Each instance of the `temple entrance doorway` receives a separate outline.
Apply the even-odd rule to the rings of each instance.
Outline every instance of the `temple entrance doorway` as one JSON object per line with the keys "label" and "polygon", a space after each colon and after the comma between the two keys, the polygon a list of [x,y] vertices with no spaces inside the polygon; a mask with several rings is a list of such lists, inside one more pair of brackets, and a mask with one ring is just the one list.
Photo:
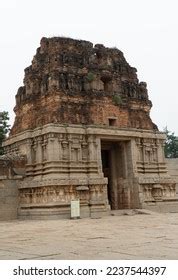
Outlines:
{"label": "temple entrance doorway", "polygon": [[111,210],[115,210],[124,208],[124,184],[127,179],[129,175],[129,165],[130,163],[128,161],[129,141],[101,141],[101,151],[102,169],[104,176],[104,177],[108,178],[108,182],[107,191],[108,199],[111,209]]}

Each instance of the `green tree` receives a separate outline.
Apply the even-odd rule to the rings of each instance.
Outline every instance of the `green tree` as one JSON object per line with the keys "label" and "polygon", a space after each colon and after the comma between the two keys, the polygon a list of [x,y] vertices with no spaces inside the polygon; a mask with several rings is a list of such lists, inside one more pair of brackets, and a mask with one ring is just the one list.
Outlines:
{"label": "green tree", "polygon": [[2,143],[5,139],[7,134],[10,129],[10,125],[8,123],[9,119],[8,112],[4,111],[2,112],[0,112],[0,155],[2,155],[4,151],[3,150]]}
{"label": "green tree", "polygon": [[165,126],[164,131],[166,135],[165,147],[164,149],[165,153],[165,157],[168,158],[178,158],[178,139],[174,134],[174,132],[172,132],[168,131],[167,126],[166,128]]}

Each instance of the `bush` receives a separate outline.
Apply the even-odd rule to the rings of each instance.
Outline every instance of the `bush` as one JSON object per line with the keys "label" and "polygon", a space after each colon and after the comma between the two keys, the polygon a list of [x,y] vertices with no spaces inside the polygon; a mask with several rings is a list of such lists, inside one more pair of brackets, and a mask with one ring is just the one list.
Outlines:
{"label": "bush", "polygon": [[120,95],[119,94],[115,94],[115,96],[114,94],[112,99],[115,105],[121,105],[122,103],[122,99]]}
{"label": "bush", "polygon": [[6,134],[9,132],[9,128],[10,126],[8,125],[9,115],[8,117],[8,112],[2,111],[4,112],[0,112],[0,155],[4,154],[3,153],[3,150],[2,143],[5,139],[6,138]]}
{"label": "bush", "polygon": [[90,72],[87,74],[87,79],[90,83],[91,82],[94,80],[94,74]]}
{"label": "bush", "polygon": [[165,148],[164,146],[165,156],[167,158],[178,158],[178,140],[176,136],[175,136],[173,132],[172,134],[169,130],[168,132],[167,126],[165,129],[164,127],[164,131],[166,135]]}

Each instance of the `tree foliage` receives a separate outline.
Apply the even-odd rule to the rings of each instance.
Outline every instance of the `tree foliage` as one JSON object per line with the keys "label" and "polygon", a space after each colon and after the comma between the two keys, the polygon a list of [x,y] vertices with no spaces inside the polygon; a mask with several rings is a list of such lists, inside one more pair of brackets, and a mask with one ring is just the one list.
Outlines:
{"label": "tree foliage", "polygon": [[165,149],[165,157],[168,158],[178,158],[178,137],[175,136],[173,132],[168,131],[167,126],[166,128],[165,126],[164,131],[166,135],[166,139],[165,146],[164,151]]}
{"label": "tree foliage", "polygon": [[4,111],[2,112],[0,112],[0,155],[4,154],[3,153],[3,150],[2,143],[5,139],[7,134],[10,129],[10,125],[8,123],[9,119],[8,112]]}

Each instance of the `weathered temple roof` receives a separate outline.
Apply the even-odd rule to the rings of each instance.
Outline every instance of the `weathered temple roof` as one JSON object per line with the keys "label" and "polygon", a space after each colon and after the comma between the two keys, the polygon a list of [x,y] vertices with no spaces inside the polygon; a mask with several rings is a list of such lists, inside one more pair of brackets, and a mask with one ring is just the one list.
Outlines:
{"label": "weathered temple roof", "polygon": [[25,69],[24,85],[17,90],[15,110],[16,116],[14,125],[11,131],[11,135],[14,135],[25,130],[35,128],[49,123],[72,124],[95,125],[113,125],[120,128],[135,128],[152,130],[157,128],[152,122],[149,115],[150,109],[152,105],[150,100],[148,99],[147,86],[145,82],[139,82],[136,74],[137,70],[129,65],[121,51],[116,48],[107,48],[100,44],[94,46],[91,42],[60,37],[54,37],[52,38],[42,38],[41,43],[34,57],[30,66]]}

